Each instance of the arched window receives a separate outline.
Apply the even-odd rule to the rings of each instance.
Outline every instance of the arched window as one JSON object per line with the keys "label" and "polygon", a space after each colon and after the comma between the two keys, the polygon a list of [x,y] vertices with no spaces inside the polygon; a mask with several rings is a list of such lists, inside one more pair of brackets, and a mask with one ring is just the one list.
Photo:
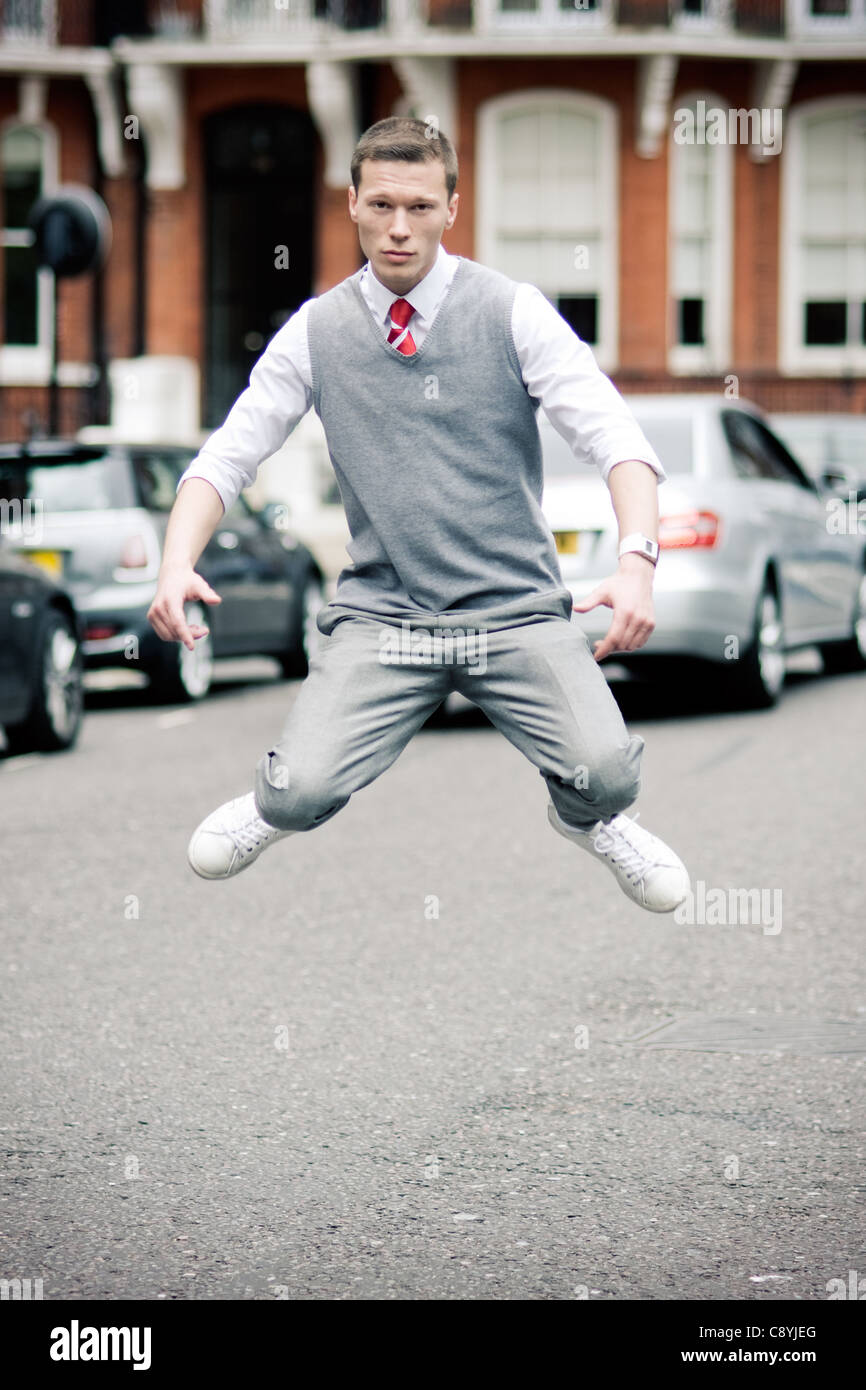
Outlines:
{"label": "arched window", "polygon": [[781,280],[781,355],[784,370],[834,373],[845,369],[866,370],[866,99],[852,95],[797,106],[789,112],[784,145]]}
{"label": "arched window", "polygon": [[728,102],[704,92],[676,100],[676,113],[692,112],[693,120],[675,119],[670,145],[669,172],[669,368],[675,372],[715,372],[726,369],[730,360],[730,309],[732,282],[732,156],[728,143],[706,143],[706,116],[713,110],[727,110]]}
{"label": "arched window", "polygon": [[3,310],[0,349],[0,380],[10,384],[38,384],[46,380],[50,369],[51,340],[53,331],[53,278],[50,271],[37,269],[32,232],[26,224],[33,203],[56,185],[56,140],[50,128],[10,121],[0,129],[0,179],[2,183],[2,296]]}
{"label": "arched window", "polygon": [[516,93],[484,103],[478,115],[477,259],[518,281],[529,281],[542,291],[592,350],[605,371],[615,366],[617,350],[617,224],[616,205],[617,149],[616,111],[612,104],[595,97],[551,89]]}

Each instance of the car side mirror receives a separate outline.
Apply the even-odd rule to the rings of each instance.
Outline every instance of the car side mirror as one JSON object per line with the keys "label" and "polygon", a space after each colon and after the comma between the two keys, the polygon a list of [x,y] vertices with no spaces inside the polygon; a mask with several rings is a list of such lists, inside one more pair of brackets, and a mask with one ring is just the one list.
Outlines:
{"label": "car side mirror", "polygon": [[820,482],[823,489],[835,495],[846,495],[850,492],[857,492],[859,480],[852,470],[843,465],[834,465],[823,470],[820,476]]}

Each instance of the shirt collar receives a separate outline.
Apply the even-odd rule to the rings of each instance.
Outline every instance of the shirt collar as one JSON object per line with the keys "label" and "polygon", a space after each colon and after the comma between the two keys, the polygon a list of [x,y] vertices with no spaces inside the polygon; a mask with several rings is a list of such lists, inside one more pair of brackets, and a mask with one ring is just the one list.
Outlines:
{"label": "shirt collar", "polygon": [[[441,297],[448,280],[448,262],[453,259],[440,243],[435,262],[425,277],[403,297],[421,317],[428,317]],[[368,260],[363,268],[368,290],[373,301],[378,319],[384,323],[397,295],[379,281]]]}

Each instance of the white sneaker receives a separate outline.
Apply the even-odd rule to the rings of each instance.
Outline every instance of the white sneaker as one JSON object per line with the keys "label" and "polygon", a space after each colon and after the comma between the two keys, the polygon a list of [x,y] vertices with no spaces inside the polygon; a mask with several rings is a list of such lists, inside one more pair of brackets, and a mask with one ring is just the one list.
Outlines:
{"label": "white sneaker", "polygon": [[690,891],[690,878],[685,865],[664,842],[637,824],[635,820],[619,813],[606,823],[600,820],[586,832],[563,823],[552,803],[548,806],[548,817],[554,829],[599,859],[612,870],[625,894],[648,911],[671,912],[687,899]]}
{"label": "white sneaker", "polygon": [[253,792],[223,804],[206,818],[194,832],[188,847],[188,861],[198,875],[207,879],[222,879],[236,875],[251,864],[268,845],[296,832],[281,830],[265,822],[258,814]]}

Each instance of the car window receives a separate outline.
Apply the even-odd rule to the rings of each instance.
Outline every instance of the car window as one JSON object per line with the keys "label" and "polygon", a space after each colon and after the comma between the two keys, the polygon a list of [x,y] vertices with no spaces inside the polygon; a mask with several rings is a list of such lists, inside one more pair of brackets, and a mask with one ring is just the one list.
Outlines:
{"label": "car window", "polygon": [[170,512],[176,498],[177,484],[189,460],[169,454],[136,452],[133,456],[132,461],[139,504],[148,510],[164,513]]}
{"label": "car window", "polygon": [[760,421],[753,421],[757,431],[763,442],[767,457],[775,477],[792,483],[810,492],[815,492],[815,486],[803,469],[778,437]]}
{"label": "car window", "polygon": [[724,410],[721,415],[723,428],[729,447],[734,467],[741,478],[772,478],[778,477],[765,441],[753,418],[742,411]]}
{"label": "car window", "polygon": [[[641,417],[636,414],[637,422],[648,441],[655,451],[668,475],[684,475],[694,471],[694,428],[692,417]],[[540,426],[544,455],[544,470],[547,477],[563,477],[580,473],[586,464],[581,464],[568,444],[546,419],[541,419]]]}
{"label": "car window", "polygon": [[44,512],[106,510],[134,505],[134,498],[126,458],[120,455],[108,454],[99,458],[65,463],[38,464],[27,460],[13,461],[0,461],[0,497],[26,499],[39,502]]}
{"label": "car window", "polygon": [[776,434],[813,474],[817,474],[830,463],[830,438],[823,426],[810,423],[803,425],[791,422],[785,417],[775,416],[773,420],[773,426]]}
{"label": "car window", "polygon": [[741,477],[756,477],[788,482],[812,493],[816,490],[814,484],[778,438],[758,420],[743,411],[726,410],[722,412],[722,423],[729,444],[734,465]]}

